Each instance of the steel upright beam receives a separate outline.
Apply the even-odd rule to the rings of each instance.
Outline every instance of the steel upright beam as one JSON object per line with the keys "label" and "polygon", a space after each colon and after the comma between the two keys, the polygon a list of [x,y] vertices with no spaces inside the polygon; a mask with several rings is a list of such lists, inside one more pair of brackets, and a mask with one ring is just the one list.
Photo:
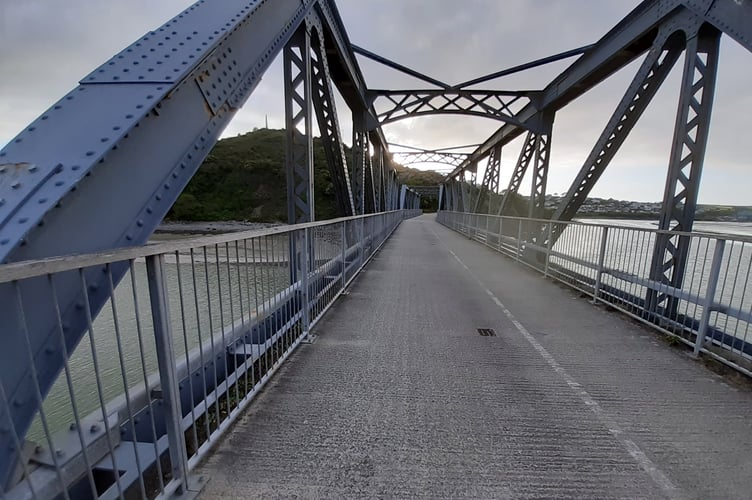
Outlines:
{"label": "steel upright beam", "polygon": [[498,193],[500,171],[501,151],[501,146],[497,146],[492,150],[488,160],[488,163],[484,173],[482,184],[479,189],[478,197],[473,210],[475,213],[479,213],[486,198],[488,199],[488,208],[486,212],[490,214],[491,210],[492,199],[491,195]]}
{"label": "steel upright beam", "polygon": [[[668,30],[661,30],[642,64],[571,186],[552,217],[555,220],[571,220],[587,197],[663,83],[684,49],[684,40],[679,33],[672,37]],[[556,231],[553,238],[559,236]]]}
{"label": "steel upright beam", "polygon": [[536,152],[537,136],[534,132],[528,132],[516,164],[508,186],[501,201],[497,214],[502,216],[506,208],[512,195],[517,194],[528,167]]}
{"label": "steel upright beam", "polygon": [[368,136],[365,124],[365,112],[356,109],[353,113],[352,163],[351,176],[352,189],[356,214],[362,214],[366,212],[366,195],[365,191],[366,177],[366,157],[368,153]]}
{"label": "steel upright beam", "polygon": [[373,142],[373,146],[374,152],[372,160],[372,168],[374,179],[374,211],[378,213],[382,211],[383,203],[383,185],[384,153],[383,146],[377,142]]}
{"label": "steel upright beam", "polygon": [[286,164],[288,219],[289,224],[312,222],[315,217],[314,205],[313,166],[313,137],[312,130],[310,33],[306,26],[301,26],[283,50],[286,130]]}
{"label": "steel upright beam", "polygon": [[312,61],[312,94],[314,107],[327,161],[335,192],[339,214],[341,216],[350,216],[356,214],[355,205],[349,175],[344,145],[342,141],[329,70],[326,57],[325,41],[320,23],[315,23],[312,32],[312,50],[315,57]]}
{"label": "steel upright beam", "polygon": [[546,189],[551,143],[551,135],[553,123],[553,114],[548,114],[544,118],[544,128],[542,132],[536,135],[534,162],[532,181],[531,196],[530,195],[528,218],[543,218],[544,213]]}
{"label": "steel upright beam", "polygon": [[[717,72],[719,47],[721,32],[714,27],[697,23],[696,31],[688,33],[683,77],[662,209],[659,224],[659,230],[686,233],[692,230],[709,129]],[[690,238],[685,235],[662,233],[656,239],[650,274],[651,280],[677,288],[681,288],[689,252]],[[655,312],[663,306],[665,315],[672,317],[677,313],[678,300],[651,288],[646,295],[648,312]]]}

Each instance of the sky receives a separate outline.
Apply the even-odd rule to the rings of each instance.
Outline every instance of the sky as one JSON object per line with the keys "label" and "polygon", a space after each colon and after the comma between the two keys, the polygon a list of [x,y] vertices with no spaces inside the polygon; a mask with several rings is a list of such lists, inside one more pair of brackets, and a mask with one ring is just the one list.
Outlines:
{"label": "sky", "polygon": [[[438,0],[336,0],[352,43],[441,80],[456,83],[596,41],[637,5],[639,0]],[[186,0],[0,0],[0,148],[76,84],[81,78],[148,31],[161,25],[193,2]],[[700,203],[752,205],[752,191],[748,188],[751,157],[746,150],[747,118],[752,112],[752,54],[724,36],[709,143],[699,196]],[[662,200],[676,110],[681,67],[679,63],[594,189],[590,196],[643,201]],[[556,114],[553,134],[548,193],[566,192],[640,64],[637,60]],[[383,127],[389,142],[429,148],[481,143],[502,124],[492,120],[452,115],[412,118]],[[265,125],[267,118],[270,128],[281,128],[285,124],[281,56],[222,135],[231,137]],[[575,58],[492,81],[480,87],[501,90],[541,89]],[[421,82],[359,56],[359,61],[369,88],[424,88]],[[503,149],[501,186],[507,185],[521,146],[521,138]],[[351,143],[350,114],[341,98],[336,101],[345,142]],[[525,179],[521,193],[529,192],[530,179]]]}

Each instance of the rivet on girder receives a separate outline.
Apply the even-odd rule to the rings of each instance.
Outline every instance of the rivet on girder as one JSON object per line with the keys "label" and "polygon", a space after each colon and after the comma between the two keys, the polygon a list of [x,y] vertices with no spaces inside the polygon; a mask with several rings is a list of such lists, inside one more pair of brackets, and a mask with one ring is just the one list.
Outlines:
{"label": "rivet on girder", "polygon": [[142,220],[138,220],[137,222],[137,226],[139,227],[143,227],[144,225],[144,221]]}
{"label": "rivet on girder", "polygon": [[20,218],[18,222],[20,223],[18,224],[24,224],[29,221],[27,217],[22,217],[24,218]]}
{"label": "rivet on girder", "polygon": [[11,184],[11,188],[16,189],[20,188],[21,185],[20,182],[17,181]]}

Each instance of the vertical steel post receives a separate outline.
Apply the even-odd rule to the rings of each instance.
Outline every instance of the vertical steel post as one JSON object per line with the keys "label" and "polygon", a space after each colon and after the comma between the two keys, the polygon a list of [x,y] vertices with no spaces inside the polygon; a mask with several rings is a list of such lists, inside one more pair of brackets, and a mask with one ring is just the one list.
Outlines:
{"label": "vertical steel post", "polygon": [[[314,195],[311,78],[311,55],[310,34],[304,22],[293,36],[283,50],[286,132],[286,166],[288,217],[288,224],[311,222],[315,219]],[[303,253],[307,253],[307,249],[301,249],[292,232],[289,238],[290,284],[297,283],[301,269]]]}
{"label": "vertical steel post", "polygon": [[[551,143],[551,138],[554,116],[552,113],[543,115],[542,120],[543,130],[536,136],[533,173],[532,178],[531,197],[530,197],[528,217],[532,219],[541,219],[544,215],[546,189]],[[538,236],[534,232],[533,236]]]}
{"label": "vertical steel post", "polygon": [[314,221],[313,154],[311,89],[310,35],[304,23],[298,30],[283,50],[284,70],[286,140],[286,164],[288,219],[289,225]]}
{"label": "vertical steel post", "polygon": [[179,483],[178,492],[188,489],[188,476],[187,453],[181,422],[182,418],[181,403],[176,370],[169,310],[169,302],[165,288],[164,255],[153,255],[146,257],[147,277],[154,330],[157,359],[162,399],[164,404],[165,418],[169,449],[172,477]]}
{"label": "vertical steel post", "polygon": [[693,352],[694,356],[698,356],[704,343],[708,328],[712,305],[713,305],[719,279],[721,266],[726,242],[724,239],[717,239],[714,251],[713,259],[704,298],[702,304],[702,314]]}
{"label": "vertical steel post", "polygon": [[[688,236],[671,233],[678,232],[689,233],[692,229],[709,130],[717,72],[719,47],[721,32],[709,25],[698,23],[695,33],[688,34],[684,70],[671,154],[659,225],[659,230],[664,231],[657,235],[651,264],[650,279],[677,289],[682,287],[690,241]],[[649,288],[646,299],[647,314],[659,314],[659,307],[663,306],[662,314],[671,319],[677,314],[678,299]]]}

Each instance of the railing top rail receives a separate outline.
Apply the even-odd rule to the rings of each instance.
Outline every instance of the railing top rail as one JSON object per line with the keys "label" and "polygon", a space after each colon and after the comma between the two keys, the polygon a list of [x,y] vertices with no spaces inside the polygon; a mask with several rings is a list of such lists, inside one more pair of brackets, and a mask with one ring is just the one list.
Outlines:
{"label": "railing top rail", "polygon": [[53,257],[36,260],[22,261],[0,265],[0,283],[4,283],[67,271],[164,254],[261,237],[283,234],[304,229],[316,228],[339,223],[370,218],[381,215],[402,212],[406,210],[391,211],[332,219],[321,221],[225,233],[214,235],[205,235],[137,246],[120,248],[92,253]]}
{"label": "railing top rail", "polygon": [[[651,228],[636,227],[613,224],[609,224],[585,222],[581,220],[563,221],[512,216],[502,216],[490,214],[444,211],[450,213],[474,215],[488,217],[537,222],[545,224],[551,223],[567,225],[583,225],[605,227],[610,229],[629,230],[643,232],[649,232],[659,234],[665,234],[695,237],[704,237],[719,240],[723,240],[752,243],[752,236],[738,234],[703,231],[695,231],[689,232],[662,230]],[[634,219],[624,219],[628,221]]]}

